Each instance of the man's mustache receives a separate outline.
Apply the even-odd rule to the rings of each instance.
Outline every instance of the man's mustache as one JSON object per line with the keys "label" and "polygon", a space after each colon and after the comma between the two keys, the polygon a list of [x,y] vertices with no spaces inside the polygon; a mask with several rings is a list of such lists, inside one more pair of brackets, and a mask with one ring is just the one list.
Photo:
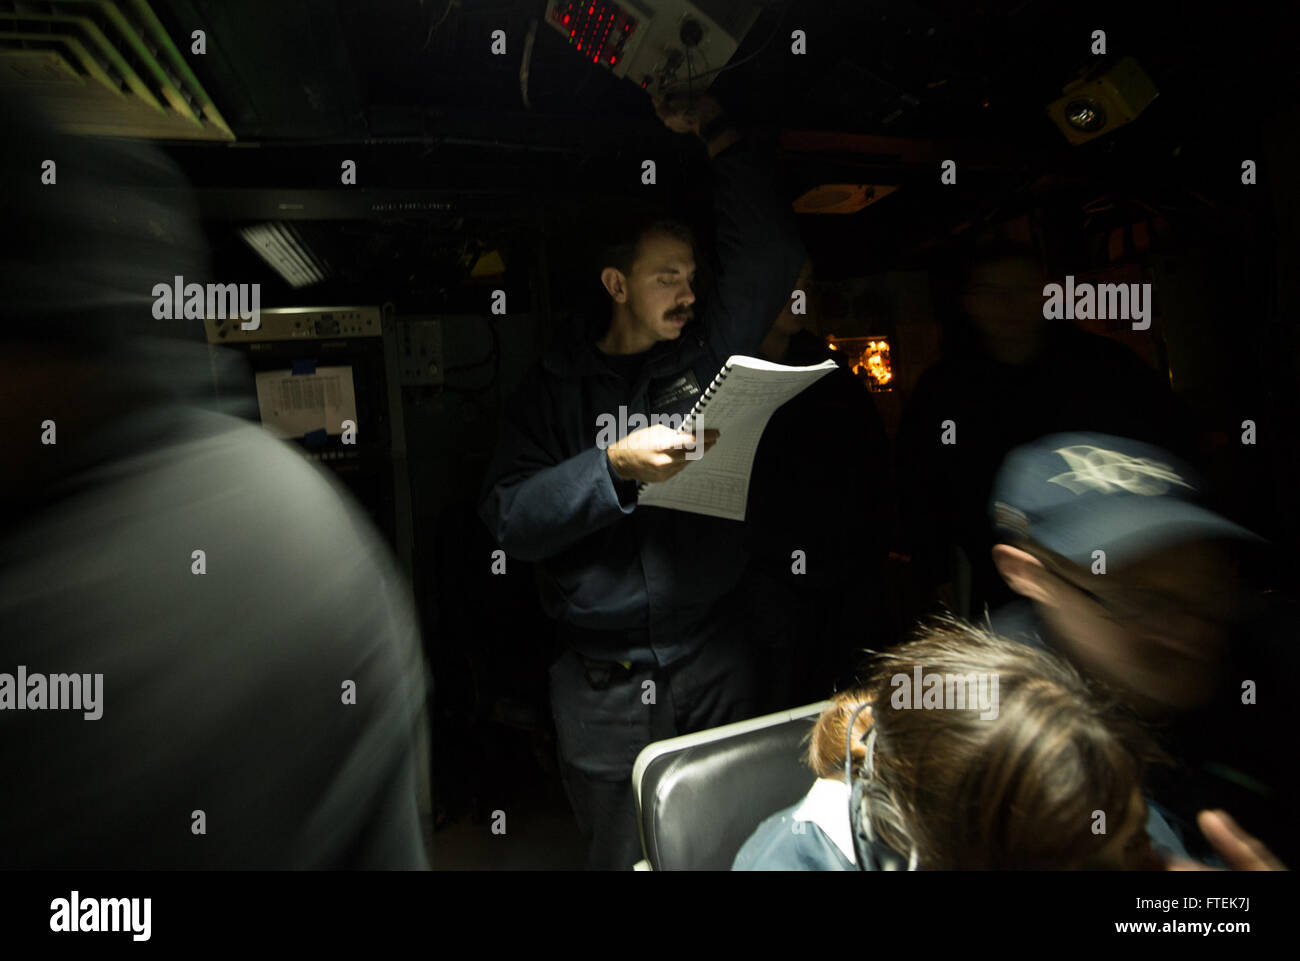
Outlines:
{"label": "man's mustache", "polygon": [[672,319],[682,318],[689,319],[693,316],[693,309],[688,308],[672,311],[666,314],[666,317]]}

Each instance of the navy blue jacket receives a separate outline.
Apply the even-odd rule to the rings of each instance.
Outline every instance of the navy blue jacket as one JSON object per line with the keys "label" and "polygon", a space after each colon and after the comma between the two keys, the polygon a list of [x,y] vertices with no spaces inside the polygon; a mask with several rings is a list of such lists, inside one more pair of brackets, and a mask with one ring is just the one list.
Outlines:
{"label": "navy blue jacket", "polygon": [[[743,845],[733,861],[732,871],[851,871],[858,867],[849,826],[849,788],[824,779],[818,781],[802,800],[766,818]],[[1154,847],[1166,856],[1189,857],[1179,834],[1172,828],[1160,806],[1148,799],[1147,832]],[[890,856],[904,863],[905,859],[877,841],[872,844],[878,865]],[[878,870],[874,866],[863,870]]]}
{"label": "navy blue jacket", "polygon": [[[667,664],[693,652],[690,638],[718,601],[737,584],[746,561],[742,523],[660,508],[637,506],[635,482],[619,482],[597,442],[599,414],[618,416],[620,405],[643,416],[686,414],[731,354],[752,355],[790,296],[806,254],[789,203],[775,194],[770,169],[751,145],[741,141],[713,157],[717,258],[709,285],[700,294],[695,317],[675,340],[658,343],[649,353],[636,383],[630,383],[603,362],[594,342],[601,331],[593,321],[540,360],[507,405],[496,453],[487,475],[480,515],[508,556],[538,564],[543,608],[555,620],[597,633],[580,653],[597,658]],[[647,632],[635,641],[618,632]]]}

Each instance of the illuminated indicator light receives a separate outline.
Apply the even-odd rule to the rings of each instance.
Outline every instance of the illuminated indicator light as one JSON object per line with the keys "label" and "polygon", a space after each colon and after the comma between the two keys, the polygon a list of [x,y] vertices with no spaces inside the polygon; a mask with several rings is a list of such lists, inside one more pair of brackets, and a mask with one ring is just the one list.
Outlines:
{"label": "illuminated indicator light", "polygon": [[568,23],[570,19],[570,15],[566,14],[565,15],[563,21],[566,25]]}
{"label": "illuminated indicator light", "polygon": [[615,58],[612,54],[609,60],[610,64],[614,64],[615,62]]}
{"label": "illuminated indicator light", "polygon": [[594,11],[594,5],[593,5],[591,6],[590,6],[588,11],[588,15],[592,14]]}
{"label": "illuminated indicator light", "polygon": [[580,41],[577,45],[577,50],[581,50],[582,45]]}

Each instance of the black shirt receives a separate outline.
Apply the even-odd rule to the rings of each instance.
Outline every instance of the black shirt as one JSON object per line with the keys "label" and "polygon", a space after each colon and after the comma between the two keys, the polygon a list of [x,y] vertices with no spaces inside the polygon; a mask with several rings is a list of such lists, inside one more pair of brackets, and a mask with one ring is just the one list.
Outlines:
{"label": "black shirt", "polygon": [[610,368],[621,376],[630,386],[634,384],[650,352],[646,351],[633,354],[610,354],[600,351],[601,358]]}
{"label": "black shirt", "polygon": [[[951,578],[949,547],[961,546],[971,564],[973,610],[985,604],[995,608],[1014,599],[991,563],[990,551],[994,543],[988,513],[993,484],[1002,461],[1014,448],[1049,434],[1079,430],[1118,435],[1152,443],[1195,463],[1186,412],[1163,378],[1123,344],[1062,322],[1050,328],[1041,354],[1023,366],[998,363],[977,343],[966,344],[923,374],[907,404],[896,443],[901,505],[914,561],[928,588]],[[956,443],[944,444],[941,436],[945,420],[955,424]]]}

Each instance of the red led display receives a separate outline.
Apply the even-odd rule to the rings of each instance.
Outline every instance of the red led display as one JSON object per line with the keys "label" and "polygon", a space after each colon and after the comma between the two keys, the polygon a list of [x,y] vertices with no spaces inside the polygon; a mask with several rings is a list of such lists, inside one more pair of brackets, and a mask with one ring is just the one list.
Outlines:
{"label": "red led display", "polygon": [[[571,44],[575,44],[577,50],[590,57],[592,62],[611,67],[616,65],[628,40],[638,25],[637,19],[615,4],[598,4],[587,0],[585,14],[581,0],[557,4],[552,14],[553,21],[559,26],[564,27]],[[611,43],[609,39],[612,30],[618,39]]]}

